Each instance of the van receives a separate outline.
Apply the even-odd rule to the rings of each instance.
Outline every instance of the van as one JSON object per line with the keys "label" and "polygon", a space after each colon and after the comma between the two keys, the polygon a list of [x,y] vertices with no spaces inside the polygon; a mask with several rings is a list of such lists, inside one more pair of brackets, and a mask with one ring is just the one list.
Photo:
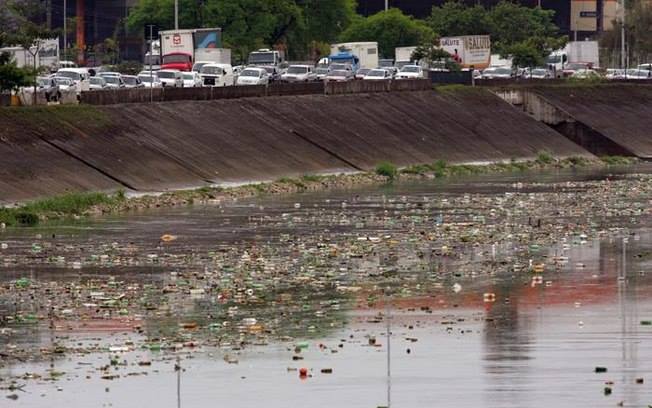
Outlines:
{"label": "van", "polygon": [[90,78],[91,76],[87,68],[61,68],[56,72],[55,76],[61,77],[65,77],[71,79],[75,84],[77,89],[78,95],[82,92],[90,90]]}
{"label": "van", "polygon": [[216,64],[206,64],[201,67],[200,73],[202,80],[204,86],[217,86],[222,87],[235,85],[235,79],[232,66],[229,64]]}

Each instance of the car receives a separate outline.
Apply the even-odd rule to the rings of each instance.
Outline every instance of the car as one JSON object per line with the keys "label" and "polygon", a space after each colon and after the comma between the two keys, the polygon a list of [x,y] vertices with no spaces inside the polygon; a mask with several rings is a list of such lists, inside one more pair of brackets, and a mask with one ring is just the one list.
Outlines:
{"label": "car", "polygon": [[610,80],[621,79],[625,79],[626,77],[626,70],[622,69],[607,69],[606,71],[605,78]]}
{"label": "car", "polygon": [[146,88],[159,88],[163,87],[162,82],[154,72],[150,77],[149,73],[145,74],[139,74],[138,76],[141,81]]}
{"label": "car", "polygon": [[324,80],[328,74],[329,72],[329,68],[327,67],[317,67],[314,71],[316,80]]}
{"label": "car", "polygon": [[562,72],[564,76],[568,77],[573,75],[576,71],[593,69],[592,68],[592,64],[591,63],[579,62],[575,62],[573,63],[569,63],[565,65]]}
{"label": "car", "polygon": [[55,76],[60,77],[66,77],[72,80],[76,84],[78,97],[82,91],[88,91],[90,88],[90,78],[91,76],[89,70],[86,68],[60,68],[55,74]]}
{"label": "car", "polygon": [[74,80],[71,79],[67,77],[56,76],[52,77],[58,87],[59,91],[64,92],[68,92],[73,91],[78,92],[78,87]]}
{"label": "car", "polygon": [[198,61],[194,63],[191,70],[193,72],[200,73],[203,66],[209,64],[213,64],[216,62],[214,61]]}
{"label": "car", "polygon": [[60,69],[61,68],[77,68],[78,66],[76,62],[70,61],[62,60],[64,61],[59,61],[58,65]]}
{"label": "car", "polygon": [[424,76],[423,68],[418,65],[404,65],[401,69],[396,75],[396,79],[410,79],[423,78]]}
{"label": "car", "polygon": [[213,64],[205,64],[201,69],[201,77],[203,86],[217,86],[222,87],[235,85],[235,80],[232,66],[229,64]]}
{"label": "car", "polygon": [[100,76],[105,80],[106,84],[106,89],[121,89],[126,87],[124,80],[122,76],[114,76],[108,75],[110,76]]}
{"label": "car", "polygon": [[195,87],[199,87],[203,86],[203,83],[202,78],[198,72],[192,71],[188,71],[190,72],[182,72],[182,75],[184,87],[188,87],[190,88]]}
{"label": "car", "polygon": [[392,79],[392,77],[391,72],[385,69],[372,69],[364,76],[363,80],[385,80]]}
{"label": "car", "polygon": [[60,99],[61,95],[59,91],[59,87],[56,81],[51,77],[37,77],[36,79],[38,92],[39,90],[45,93],[46,100],[49,102],[52,101],[57,101]]}
{"label": "car", "polygon": [[644,69],[628,69],[625,76],[627,80],[648,80],[652,79],[652,71],[651,71]]}
{"label": "car", "polygon": [[267,85],[269,82],[269,75],[267,71],[263,68],[251,67],[253,68],[247,68],[241,71],[237,79],[236,85]]}
{"label": "car", "polygon": [[576,79],[587,79],[600,78],[600,74],[596,71],[591,69],[579,69],[575,71],[574,71],[572,75],[569,77]]}
{"label": "car", "polygon": [[136,76],[132,75],[123,75],[122,78],[125,84],[126,89],[127,88],[142,88],[145,86],[144,85],[140,79]]}
{"label": "car", "polygon": [[282,74],[280,78],[282,82],[308,82],[316,80],[316,76],[313,70],[313,67],[309,65],[290,65],[286,72]]}
{"label": "car", "polygon": [[637,69],[640,70],[645,70],[652,71],[652,63],[646,63],[638,65]]}
{"label": "car", "polygon": [[277,67],[273,66],[260,66],[256,68],[259,68],[264,69],[268,74],[268,81],[271,82],[275,82],[280,80],[282,74]]}
{"label": "car", "polygon": [[553,75],[551,71],[545,68],[534,68],[530,70],[529,69],[525,77],[527,79],[549,79],[553,77]]}
{"label": "car", "polygon": [[345,82],[350,81],[355,79],[353,72],[349,70],[331,70],[325,78],[326,81]]}
{"label": "car", "polygon": [[181,71],[177,70],[169,69],[164,69],[157,72],[157,76],[160,80],[163,87],[176,87],[180,88],[184,85]]}
{"label": "car", "polygon": [[105,89],[107,84],[105,79],[103,77],[99,76],[95,76],[90,78],[90,90],[98,90]]}
{"label": "car", "polygon": [[[365,68],[359,68],[354,75],[354,78],[357,79],[363,79],[365,75],[371,71],[371,69]],[[338,65],[344,65],[342,64],[337,64]],[[337,65],[335,64],[333,64],[333,65]]]}
{"label": "car", "polygon": [[507,79],[512,78],[514,74],[512,69],[508,67],[490,67],[485,69],[482,73],[482,79]]}

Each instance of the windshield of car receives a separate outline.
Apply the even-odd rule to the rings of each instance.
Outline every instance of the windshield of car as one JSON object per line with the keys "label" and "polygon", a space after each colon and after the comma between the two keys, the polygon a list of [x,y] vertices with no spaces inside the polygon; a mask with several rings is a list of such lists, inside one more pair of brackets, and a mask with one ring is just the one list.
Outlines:
{"label": "windshield of car", "polygon": [[178,63],[185,63],[190,62],[191,58],[189,55],[179,54],[174,54],[170,55],[165,55],[162,60],[163,64]]}
{"label": "windshield of car", "polygon": [[201,72],[202,67],[210,63],[208,62],[197,62],[199,63],[195,63],[192,68],[192,71],[197,72]]}
{"label": "windshield of car", "polygon": [[357,72],[358,75],[365,75],[371,70],[369,69],[359,69]]}
{"label": "windshield of car", "polygon": [[156,81],[156,77],[154,76],[144,75],[140,75],[139,78],[141,81],[142,82],[150,83],[151,82]]}
{"label": "windshield of car", "polygon": [[249,64],[275,64],[274,52],[254,52],[249,55],[249,61],[248,59]]}
{"label": "windshield of car", "polygon": [[646,77],[649,75],[649,71],[645,70],[633,69],[631,69],[627,71],[627,75],[631,76],[640,77]]}
{"label": "windshield of car", "polygon": [[91,77],[90,79],[90,83],[94,85],[102,85],[104,82],[103,78],[99,77]]}
{"label": "windshield of car", "polygon": [[534,69],[533,71],[532,69],[532,74],[535,75],[544,75],[546,74],[546,70],[544,69]]}
{"label": "windshield of car", "polygon": [[55,81],[57,85],[72,85],[73,82],[68,78],[60,77],[55,77],[54,80]]}
{"label": "windshield of car", "polygon": [[124,82],[129,85],[137,85],[138,83],[138,79],[135,77],[123,77]]}
{"label": "windshield of car", "polygon": [[63,77],[71,79],[76,81],[81,80],[81,76],[79,73],[71,71],[58,71],[56,75],[60,77]]}
{"label": "windshield of car", "polygon": [[385,71],[383,70],[370,70],[366,75],[366,76],[377,77],[384,77],[385,75]]}
{"label": "windshield of car", "polygon": [[37,81],[39,86],[49,86],[50,84],[50,83],[49,79],[45,78],[38,78]]}
{"label": "windshield of car", "polygon": [[118,77],[112,76],[108,76],[104,78],[107,83],[115,84],[119,84],[120,82],[120,78]]}
{"label": "windshield of car", "polygon": [[328,74],[329,70],[328,68],[317,68],[315,71],[315,73],[319,75]]}
{"label": "windshield of car", "polygon": [[243,77],[253,77],[257,78],[261,76],[261,72],[257,70],[250,69],[246,69],[240,73],[240,76]]}
{"label": "windshield of car", "polygon": [[182,76],[184,80],[194,80],[195,78],[195,77],[194,73],[183,73]]}
{"label": "windshield of car", "polygon": [[401,70],[401,72],[418,73],[419,71],[419,67],[415,66],[404,66]]}
{"label": "windshield of car", "polygon": [[157,74],[159,78],[174,79],[176,73],[172,71],[159,71]]}
{"label": "windshield of car", "polygon": [[639,71],[640,70],[646,70],[651,71],[652,69],[652,64],[642,64],[638,66]]}
{"label": "windshield of car", "polygon": [[290,66],[287,71],[288,74],[304,74],[308,73],[308,67],[296,66]]}
{"label": "windshield of car", "polygon": [[203,66],[201,69],[201,73],[203,74],[216,75],[223,75],[225,70],[221,67],[209,66]]}
{"label": "windshield of car", "polygon": [[347,77],[350,73],[350,71],[344,70],[335,70],[330,73],[329,76],[336,77]]}

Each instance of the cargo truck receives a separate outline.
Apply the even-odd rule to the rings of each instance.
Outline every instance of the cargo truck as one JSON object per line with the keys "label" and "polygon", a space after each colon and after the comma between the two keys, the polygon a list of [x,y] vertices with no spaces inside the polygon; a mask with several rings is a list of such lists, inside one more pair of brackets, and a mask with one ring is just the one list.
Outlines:
{"label": "cargo truck", "polygon": [[200,29],[192,29],[160,31],[160,40],[161,69],[176,69],[182,71],[191,71],[195,61],[202,61],[229,64],[231,63],[231,54],[230,50],[222,48],[221,28],[202,28]]}
{"label": "cargo truck", "polygon": [[415,51],[416,51],[417,47],[415,46],[408,47],[399,47],[395,48],[395,64],[397,68],[401,68],[406,65],[411,65],[412,63],[418,61],[413,61],[412,56]]}
{"label": "cargo truck", "polygon": [[448,37],[442,37],[440,40],[440,47],[450,55],[452,60],[458,63],[463,68],[472,68],[479,70],[486,68],[490,65],[491,53],[491,43],[489,35],[468,35],[470,36]]}
{"label": "cargo truck", "polygon": [[354,71],[360,68],[373,69],[378,68],[379,64],[378,46],[378,42],[351,42],[347,43],[331,44],[331,54],[329,57],[330,63],[340,63],[351,64],[352,67],[355,67]]}
{"label": "cargo truck", "polygon": [[580,66],[590,69],[594,69],[599,67],[599,47],[597,41],[574,41],[568,43],[563,49],[557,50],[551,53],[547,59],[547,63],[548,69],[552,71],[557,78],[571,75],[575,68],[571,69],[569,68]]}

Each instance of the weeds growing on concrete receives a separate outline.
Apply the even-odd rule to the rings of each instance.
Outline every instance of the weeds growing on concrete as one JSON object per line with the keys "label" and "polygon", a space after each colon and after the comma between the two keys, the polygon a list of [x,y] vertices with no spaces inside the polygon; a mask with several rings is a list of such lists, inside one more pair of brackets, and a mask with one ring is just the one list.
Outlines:
{"label": "weeds growing on concrete", "polygon": [[541,164],[545,165],[550,164],[555,160],[551,153],[550,153],[546,151],[540,151],[537,156],[536,161]]}
{"label": "weeds growing on concrete", "polygon": [[126,200],[125,194],[123,190],[119,190],[116,194],[110,195],[103,193],[71,193],[31,202],[19,207],[13,208],[0,208],[0,221],[6,225],[10,226],[17,225],[23,225],[27,226],[36,225],[42,217],[53,218],[57,218],[82,215],[91,208],[98,205],[109,207],[117,205]]}
{"label": "weeds growing on concrete", "polygon": [[396,166],[389,162],[381,162],[376,166],[375,170],[375,174],[386,177],[390,180],[394,180],[398,174],[398,170]]}
{"label": "weeds growing on concrete", "polygon": [[632,164],[636,160],[633,158],[622,156],[601,156],[600,158],[605,164],[610,165],[627,165]]}

